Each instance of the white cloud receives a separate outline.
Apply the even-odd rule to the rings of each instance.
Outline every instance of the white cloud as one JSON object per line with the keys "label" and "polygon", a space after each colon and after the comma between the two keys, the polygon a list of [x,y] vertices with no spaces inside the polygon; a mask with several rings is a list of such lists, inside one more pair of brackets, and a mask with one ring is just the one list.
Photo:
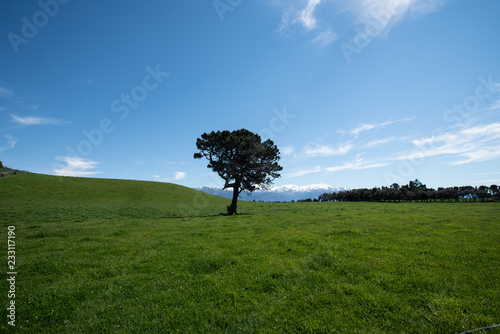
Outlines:
{"label": "white cloud", "polygon": [[12,114],[11,116],[13,121],[19,124],[24,125],[60,125],[68,123],[69,122],[65,122],[58,120],[49,118],[37,117],[23,117]]}
{"label": "white cloud", "polygon": [[56,157],[56,160],[66,164],[56,169],[53,170],[54,174],[60,176],[89,176],[102,173],[95,171],[87,171],[95,168],[100,163],[89,159],[77,157]]}
{"label": "white cloud", "polygon": [[329,29],[326,30],[317,35],[317,36],[313,41],[313,43],[322,47],[326,46],[338,39],[338,35],[329,28]]}
{"label": "white cloud", "polygon": [[379,168],[387,166],[389,164],[388,162],[376,163],[372,163],[368,164],[364,163],[364,160],[359,154],[353,161],[344,163],[344,164],[339,166],[329,167],[325,169],[328,172],[332,173],[344,170],[348,170],[350,169],[355,170],[359,170],[375,168]]}
{"label": "white cloud", "polygon": [[487,135],[494,136],[494,138],[499,138],[500,132],[500,123],[493,123],[486,125],[478,126],[466,129],[461,131],[461,133],[469,136],[480,135]]}
{"label": "white cloud", "polygon": [[[405,17],[409,15],[417,16],[422,15],[438,10],[445,3],[450,0],[350,0],[347,7],[332,14],[335,15],[341,15],[347,12],[352,12],[355,16],[354,24],[358,26],[357,32],[354,39],[366,39],[363,34],[369,35],[370,39],[382,33],[387,32]],[[282,18],[277,33],[281,36],[285,35],[293,25],[300,25],[307,31],[311,31],[315,29],[321,28],[325,31],[320,34],[314,39],[314,43],[321,46],[327,45],[337,39],[337,34],[329,30],[327,30],[319,24],[316,16],[318,11],[318,6],[327,1],[321,0],[307,0],[304,7],[298,10],[291,7],[298,2],[294,1],[271,1],[271,4],[281,7],[287,7],[282,13]],[[332,22],[336,18],[332,15]]]}
{"label": "white cloud", "polygon": [[465,184],[469,184],[474,185],[474,184],[479,185],[484,185],[491,184],[489,185],[500,183],[500,179],[486,179],[488,180],[483,180],[469,181],[465,182]]}
{"label": "white cloud", "polygon": [[294,152],[295,148],[292,146],[286,146],[288,147],[284,147],[279,150],[281,151],[283,155],[290,155]]}
{"label": "white cloud", "polygon": [[486,161],[498,158],[500,158],[500,145],[495,145],[497,146],[486,147],[476,150],[462,153],[461,156],[465,158],[461,160],[453,162],[452,165],[459,165],[474,162]]}
{"label": "white cloud", "polygon": [[286,34],[290,27],[294,22],[293,13],[289,10],[282,12],[282,17],[281,22],[276,32],[279,36],[282,36]]}
{"label": "white cloud", "polygon": [[387,162],[382,162],[384,163],[375,163],[363,165],[364,164],[353,166],[353,169],[358,170],[368,169],[385,167],[386,166],[390,163]]}
{"label": "white cloud", "polygon": [[383,32],[387,32],[400,21],[404,17],[408,14],[421,15],[438,10],[446,0],[387,0],[383,1],[379,0],[361,0],[358,6],[354,7],[357,12],[357,23],[363,26],[368,30],[368,27],[376,28],[377,35]]}
{"label": "white cloud", "polygon": [[188,173],[177,171],[174,174],[174,180],[180,180],[186,178],[187,174]]}
{"label": "white cloud", "polygon": [[13,91],[8,89],[4,87],[0,87],[0,97],[7,98],[8,98],[14,95],[14,93]]}
{"label": "white cloud", "polygon": [[349,133],[354,136],[358,137],[360,133],[366,131],[374,129],[378,129],[383,127],[389,125],[401,122],[408,122],[413,120],[417,117],[408,117],[400,119],[393,121],[389,121],[378,123],[367,124],[363,124],[354,129],[350,130]]}
{"label": "white cloud", "polygon": [[321,166],[316,166],[316,167],[308,169],[303,169],[292,173],[287,176],[291,177],[299,177],[310,174],[321,172]]}
{"label": "white cloud", "polygon": [[394,137],[390,137],[381,139],[375,140],[373,140],[365,144],[367,145],[364,145],[368,148],[374,148],[374,147],[390,143],[396,140],[396,138]]}
{"label": "white cloud", "polygon": [[[379,125],[375,124],[364,124],[360,126],[348,132],[353,135],[358,136],[361,132],[370,130],[375,128]],[[382,122],[381,124],[383,124]]]}
{"label": "white cloud", "polygon": [[153,177],[156,181],[161,182],[168,182],[172,179],[164,178],[163,178],[159,175],[152,175],[152,179]]}
{"label": "white cloud", "polygon": [[305,175],[316,173],[324,172],[333,173],[338,172],[344,170],[362,170],[366,169],[379,168],[387,166],[390,162],[376,162],[366,163],[359,153],[354,160],[349,162],[346,162],[342,165],[323,168],[321,166],[317,166],[296,171],[289,174],[288,177],[301,177]]}
{"label": "white cloud", "polygon": [[365,23],[368,21],[376,19],[379,23],[384,25],[384,28],[400,20],[403,15],[408,11],[413,2],[417,2],[414,0],[387,0],[383,1],[377,0],[362,0],[357,8],[358,12],[358,21],[361,23]]}
{"label": "white cloud", "polygon": [[307,30],[311,30],[316,28],[317,26],[317,21],[315,17],[314,16],[314,12],[316,8],[321,2],[323,0],[308,0],[308,4],[307,5],[300,13],[299,19],[302,24]]}
{"label": "white cloud", "polygon": [[340,144],[336,146],[338,147],[333,147],[324,145],[306,146],[304,149],[304,153],[309,156],[315,157],[318,156],[346,155],[352,148],[354,146],[351,144]]}
{"label": "white cloud", "polygon": [[500,100],[495,101],[497,102],[492,103],[492,105],[491,105],[489,110],[492,111],[499,109],[500,109]]}
{"label": "white cloud", "polygon": [[457,159],[451,162],[451,164],[458,165],[474,162],[485,161],[500,158],[500,123],[494,123],[486,125],[480,125],[468,128],[452,133],[453,132],[444,133],[438,136],[427,137],[411,141],[416,148],[410,153],[404,154],[397,157],[397,160],[410,160],[445,155],[450,155]]}
{"label": "white cloud", "polygon": [[364,165],[362,164],[348,162],[343,165],[339,166],[331,167],[326,168],[326,171],[331,173],[343,170],[351,169],[356,170],[370,169],[375,168],[379,168],[387,166],[390,163],[377,163]]}
{"label": "white cloud", "polygon": [[4,137],[7,143],[7,146],[4,146],[0,147],[0,152],[6,150],[14,148],[18,140],[18,139],[10,135],[6,134]]}
{"label": "white cloud", "polygon": [[500,174],[500,172],[487,172],[485,173],[477,173],[471,174],[469,175],[476,176],[491,175],[495,175]]}
{"label": "white cloud", "polygon": [[346,163],[343,165],[332,167],[325,168],[327,169],[325,170],[330,173],[338,172],[339,171],[349,169],[353,167],[349,164],[351,163]]}
{"label": "white cloud", "polygon": [[[289,8],[283,11],[281,22],[277,31],[278,35],[283,36],[289,31],[291,26],[297,24],[303,27],[307,32],[318,28],[318,23],[315,14],[318,5],[325,0],[307,0],[306,6],[301,10],[296,10],[292,8]],[[336,34],[329,29],[319,35],[314,41],[314,43],[324,46],[336,39]]]}
{"label": "white cloud", "polygon": [[159,175],[152,175],[152,176],[156,181],[163,182],[169,182],[174,181],[181,180],[186,178],[187,174],[186,172],[179,171],[175,171],[177,172],[174,172],[174,177],[172,178],[163,178]]}

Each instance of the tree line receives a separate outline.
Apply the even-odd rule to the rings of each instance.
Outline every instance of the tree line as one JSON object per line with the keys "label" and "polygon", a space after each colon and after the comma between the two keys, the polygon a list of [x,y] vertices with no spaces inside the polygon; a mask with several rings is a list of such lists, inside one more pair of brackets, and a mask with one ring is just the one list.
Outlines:
{"label": "tree line", "polygon": [[441,187],[437,189],[429,188],[417,179],[402,186],[394,182],[390,187],[375,187],[371,189],[365,188],[341,191],[332,193],[324,193],[318,197],[318,201],[368,201],[383,202],[390,201],[399,202],[403,201],[408,202],[412,201],[433,202],[451,202],[468,201],[472,202],[481,201],[500,201],[500,191],[497,185],[473,187],[474,186],[458,186],[445,188]]}

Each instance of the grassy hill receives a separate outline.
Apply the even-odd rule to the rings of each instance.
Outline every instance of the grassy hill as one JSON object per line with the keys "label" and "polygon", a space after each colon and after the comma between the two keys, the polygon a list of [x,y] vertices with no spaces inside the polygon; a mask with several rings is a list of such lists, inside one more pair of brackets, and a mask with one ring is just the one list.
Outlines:
{"label": "grassy hill", "polygon": [[67,177],[59,177],[30,173],[0,180],[0,201],[8,203],[17,209],[29,207],[29,211],[37,215],[42,215],[41,220],[49,211],[59,209],[88,217],[94,217],[98,216],[94,209],[105,215],[107,210],[110,215],[141,216],[141,211],[148,210],[148,215],[155,215],[162,218],[216,213],[224,208],[224,204],[228,201],[215,196],[207,195],[189,188],[173,184],[139,181]]}
{"label": "grassy hill", "polygon": [[[173,333],[456,333],[500,322],[500,203],[293,203],[279,204],[239,202],[240,215],[228,217],[218,215],[230,203],[224,199],[172,184],[132,181],[60,177],[30,174],[0,178],[0,218],[4,239],[0,244],[0,267],[7,273],[7,226],[15,226],[16,246],[16,330],[32,333],[162,332]],[[2,279],[0,301],[6,311],[8,283]],[[5,317],[0,323],[0,331],[12,330]]]}

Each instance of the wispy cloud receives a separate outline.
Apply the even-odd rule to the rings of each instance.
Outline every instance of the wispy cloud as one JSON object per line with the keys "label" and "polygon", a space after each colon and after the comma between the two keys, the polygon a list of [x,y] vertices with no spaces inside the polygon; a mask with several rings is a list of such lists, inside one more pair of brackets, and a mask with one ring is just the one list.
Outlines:
{"label": "wispy cloud", "polygon": [[[335,15],[341,15],[347,12],[353,13],[355,18],[353,23],[359,27],[358,31],[353,39],[357,39],[362,34],[367,34],[367,30],[372,29],[368,32],[373,39],[373,28],[376,27],[376,36],[389,31],[403,19],[409,15],[416,16],[423,15],[440,9],[447,0],[352,0],[348,2],[349,6],[332,14],[330,23],[335,21]],[[301,26],[306,31],[311,31],[317,29],[324,30],[312,41],[319,46],[325,46],[337,40],[337,34],[318,22],[317,15],[319,10],[318,7],[328,1],[322,0],[307,0],[304,7],[299,10],[293,8],[295,1],[272,1],[274,5],[287,7],[282,13],[281,22],[277,30],[279,36],[287,35],[293,25]]]}
{"label": "wispy cloud", "polygon": [[286,175],[288,178],[300,177],[311,174],[320,173],[334,173],[346,170],[363,170],[376,168],[380,168],[388,166],[392,161],[385,159],[380,159],[367,161],[362,157],[362,153],[361,153],[356,155],[356,156],[353,160],[344,162],[343,164],[335,166],[327,167],[326,168],[319,165],[312,167],[306,167],[292,172]]}
{"label": "wispy cloud", "polygon": [[500,173],[500,172],[488,172],[484,173],[474,173],[469,175],[476,176],[492,175],[499,175]]}
{"label": "wispy cloud", "polygon": [[398,138],[394,137],[389,137],[387,138],[373,140],[365,144],[366,148],[373,148],[378,146],[387,144],[392,142],[396,140]]}
{"label": "wispy cloud", "polygon": [[461,156],[465,158],[465,159],[453,162],[452,165],[459,165],[474,162],[486,161],[494,159],[500,158],[500,144],[498,145],[489,147],[485,147],[475,151],[471,151],[462,153]]}
{"label": "wispy cloud", "polygon": [[484,185],[491,184],[489,185],[496,184],[500,183],[500,179],[484,179],[486,180],[481,180],[469,181],[465,182],[465,184],[469,184],[474,185],[474,184],[479,185]]}
{"label": "wispy cloud", "polygon": [[50,118],[38,117],[26,116],[24,117],[11,114],[12,120],[13,121],[21,125],[59,125],[68,124],[68,122]]}
{"label": "wispy cloud", "polygon": [[311,157],[322,156],[344,155],[348,153],[352,149],[353,145],[345,143],[344,144],[340,144],[335,147],[324,145],[315,145],[313,146],[309,145],[304,148],[304,152],[306,155]]}
{"label": "wispy cloud", "polygon": [[280,148],[280,152],[284,155],[291,155],[295,150],[296,149],[292,146],[286,146],[288,147],[284,147]]}
{"label": "wispy cloud", "polygon": [[408,122],[413,120],[417,117],[408,117],[400,119],[393,121],[389,121],[377,123],[370,123],[362,124],[356,128],[353,129],[349,131],[350,134],[356,136],[354,137],[358,137],[360,133],[371,130],[376,129],[378,129],[386,126],[389,125],[402,122]]}
{"label": "wispy cloud", "polygon": [[174,174],[173,178],[163,178],[159,175],[152,175],[152,176],[156,181],[163,182],[168,182],[181,180],[186,178],[188,173],[180,171],[175,171]]}
{"label": "wispy cloud", "polygon": [[330,44],[336,40],[338,39],[338,35],[329,28],[328,29],[318,34],[316,38],[313,41],[313,43],[319,46],[324,47]]}
{"label": "wispy cloud", "polygon": [[0,97],[4,98],[8,98],[13,96],[14,94],[15,93],[11,90],[0,86]]}
{"label": "wispy cloud", "polygon": [[357,10],[357,18],[356,23],[365,26],[377,24],[379,33],[382,32],[387,32],[399,22],[408,14],[417,15],[421,15],[438,10],[447,0],[389,0],[385,1],[375,0],[361,0],[358,6],[353,7],[356,12]]}
{"label": "wispy cloud", "polygon": [[89,159],[78,157],[56,157],[56,161],[57,160],[65,164],[58,168],[53,170],[53,174],[60,176],[80,176],[78,177],[95,175],[102,173],[97,171],[88,171],[96,168],[99,162],[94,161]]}
{"label": "wispy cloud", "polygon": [[410,8],[412,4],[418,1],[412,0],[389,0],[385,1],[373,0],[362,0],[356,8],[358,15],[357,21],[364,24],[375,19],[380,24],[382,24],[384,29],[398,22]]}
{"label": "wispy cloud", "polygon": [[[489,109],[490,111],[494,111],[498,109],[500,109],[500,100],[496,100],[498,101],[493,102],[490,107]],[[500,89],[500,84],[499,87]]]}
{"label": "wispy cloud", "polygon": [[16,144],[18,141],[18,139],[8,134],[4,135],[5,140],[7,144],[7,146],[1,146],[0,148],[0,152],[6,150],[14,148]]}
{"label": "wispy cloud", "polygon": [[[292,26],[297,25],[302,27],[306,32],[320,28],[315,14],[317,11],[317,7],[325,0],[307,0],[306,6],[300,10],[297,10],[293,8],[288,8],[283,11],[281,22],[277,30],[278,36],[283,36],[288,34]],[[313,43],[322,47],[330,44],[338,38],[337,34],[329,28],[325,29],[313,39]]]}
{"label": "wispy cloud", "polygon": [[303,169],[293,172],[288,175],[288,177],[299,177],[304,176],[309,174],[318,173],[322,171],[321,166],[315,166],[317,167]]}
{"label": "wispy cloud", "polygon": [[318,5],[323,1],[321,0],[308,0],[307,6],[300,12],[299,19],[300,23],[308,30],[316,29],[317,25],[317,21],[314,15],[315,10]]}
{"label": "wispy cloud", "polygon": [[344,163],[343,165],[335,166],[326,168],[325,170],[330,173],[332,173],[344,170],[361,170],[366,169],[379,168],[387,166],[390,163],[386,162],[365,163],[363,158],[359,155],[353,161]]}
{"label": "wispy cloud", "polygon": [[293,11],[289,10],[287,10],[282,13],[281,23],[276,31],[277,35],[281,37],[286,35],[287,34],[290,27],[292,25],[295,23],[296,19],[294,16]]}
{"label": "wispy cloud", "polygon": [[490,160],[500,158],[500,123],[493,123],[486,125],[480,125],[468,128],[455,132],[450,132],[444,133],[438,136],[426,137],[411,141],[415,147],[412,152],[397,156],[397,160],[410,160],[445,155],[453,156],[456,159],[450,163],[456,165]]}
{"label": "wispy cloud", "polygon": [[187,173],[179,171],[175,171],[177,172],[174,172],[174,180],[178,180],[185,179],[187,175]]}

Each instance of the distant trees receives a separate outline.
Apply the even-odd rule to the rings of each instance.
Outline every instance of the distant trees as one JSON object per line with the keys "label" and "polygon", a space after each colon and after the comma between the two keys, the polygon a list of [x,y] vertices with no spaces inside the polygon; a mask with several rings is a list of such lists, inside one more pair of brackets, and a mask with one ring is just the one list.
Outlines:
{"label": "distant trees", "polygon": [[490,191],[494,197],[498,198],[499,194],[500,196],[500,191],[497,185],[491,185],[490,187]]}
{"label": "distant trees", "polygon": [[237,213],[237,201],[239,196],[242,191],[251,192],[255,190],[258,185],[261,188],[265,188],[276,178],[280,176],[279,172],[283,168],[278,164],[279,156],[279,150],[272,140],[262,141],[260,136],[245,129],[233,131],[220,131],[202,134],[197,140],[196,145],[199,151],[193,155],[195,159],[207,158],[209,162],[207,166],[219,175],[225,182],[224,189],[233,188],[233,196],[231,204],[227,209],[227,214],[232,215]]}
{"label": "distant trees", "polygon": [[441,187],[436,190],[428,187],[417,179],[408,183],[407,185],[399,186],[396,182],[389,187],[366,189],[367,188],[349,190],[332,193],[325,193],[319,196],[318,200],[323,201],[375,201],[379,202],[390,201],[424,201],[428,202],[433,201],[447,202],[470,201],[474,202],[478,200],[483,201],[500,200],[500,192],[497,185],[475,187],[469,186],[441,188]]}

